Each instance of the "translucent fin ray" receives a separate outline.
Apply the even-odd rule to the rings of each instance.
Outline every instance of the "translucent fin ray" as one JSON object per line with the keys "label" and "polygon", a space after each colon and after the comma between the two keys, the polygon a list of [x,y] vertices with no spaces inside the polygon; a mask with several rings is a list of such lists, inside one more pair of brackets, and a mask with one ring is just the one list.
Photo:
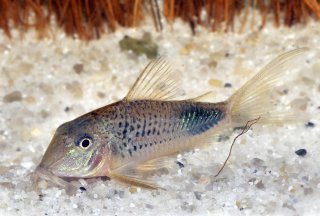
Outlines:
{"label": "translucent fin ray", "polygon": [[142,164],[137,166],[137,170],[144,172],[147,171],[153,171],[158,170],[164,168],[170,168],[170,162],[172,162],[172,158],[166,157],[160,157],[158,158],[157,158],[147,161],[146,162]]}
{"label": "translucent fin ray", "polygon": [[261,117],[258,123],[273,123],[290,122],[298,120],[293,113],[289,112],[289,113],[275,111],[276,105],[274,100],[272,99],[271,94],[274,88],[282,84],[281,80],[286,74],[285,72],[292,67],[294,62],[309,49],[306,48],[300,48],[284,53],[273,60],[263,68],[250,80],[234,94],[228,99],[230,114],[231,112],[231,120],[235,125],[239,125],[243,124],[249,120]]}
{"label": "translucent fin ray", "polygon": [[125,98],[123,99],[128,100],[169,100],[173,99],[178,96],[179,90],[178,81],[178,77],[175,70],[172,69],[168,62],[165,58],[161,57],[152,61],[146,66],[137,79]]}
{"label": "translucent fin ray", "polygon": [[194,98],[190,99],[191,101],[198,102],[213,102],[214,96],[214,92],[210,91],[211,92],[208,92],[204,94]]}
{"label": "translucent fin ray", "polygon": [[152,189],[162,189],[158,185],[152,182],[147,179],[143,178],[144,177],[140,174],[138,172],[134,167],[128,166],[123,166],[121,167],[111,171],[110,173],[111,177],[117,179],[122,182],[132,184],[141,187]]}

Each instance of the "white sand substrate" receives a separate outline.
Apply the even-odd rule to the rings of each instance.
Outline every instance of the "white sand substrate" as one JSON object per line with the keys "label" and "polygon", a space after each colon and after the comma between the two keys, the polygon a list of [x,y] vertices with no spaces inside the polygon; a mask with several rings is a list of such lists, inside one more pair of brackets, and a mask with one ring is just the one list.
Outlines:
{"label": "white sand substrate", "polygon": [[[116,32],[104,35],[101,39],[89,43],[66,37],[63,33],[57,30],[51,37],[39,40],[34,32],[30,31],[21,36],[14,30],[14,37],[10,40],[1,32],[0,37],[0,215],[202,215],[318,215],[320,210],[320,24],[312,21],[306,26],[283,27],[276,29],[270,24],[261,31],[249,30],[243,34],[218,32],[213,34],[204,29],[198,29],[196,37],[192,35],[188,26],[177,20],[171,27],[167,26],[163,32],[157,33],[150,22],[138,29],[120,29]],[[159,53],[166,56],[180,72],[185,98],[195,97],[208,91],[215,92],[215,101],[225,100],[269,61],[281,53],[299,47],[309,47],[310,51],[296,65],[297,72],[283,89],[277,93],[283,109],[299,111],[309,114],[309,120],[293,125],[255,127],[238,140],[226,167],[218,177],[213,177],[226,157],[233,138],[237,133],[233,133],[230,138],[214,143],[208,148],[195,150],[178,156],[175,160],[181,162],[185,167],[180,167],[174,162],[171,170],[155,174],[152,179],[167,190],[153,191],[121,184],[117,181],[101,178],[79,181],[87,190],[70,196],[61,188],[49,186],[37,193],[32,187],[30,175],[41,160],[56,128],[63,123],[92,110],[123,98],[141,70],[149,61],[146,56],[137,56],[129,52],[121,51],[119,41],[126,35],[140,39],[145,32],[149,32],[159,47]],[[305,148],[308,153],[304,156],[298,156],[294,151]]]}

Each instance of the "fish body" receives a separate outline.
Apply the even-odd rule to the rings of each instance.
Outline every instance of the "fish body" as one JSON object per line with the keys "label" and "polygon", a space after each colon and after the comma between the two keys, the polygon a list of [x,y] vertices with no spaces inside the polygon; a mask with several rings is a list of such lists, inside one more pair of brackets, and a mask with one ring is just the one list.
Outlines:
{"label": "fish body", "polygon": [[261,118],[260,123],[276,123],[293,119],[286,113],[273,112],[273,104],[270,100],[270,93],[277,84],[287,63],[304,53],[307,49],[297,49],[280,56],[270,63],[227,100],[217,103],[206,102],[207,98],[213,96],[209,93],[189,100],[175,100],[178,91],[177,84],[177,78],[164,59],[158,59],[151,62],[143,71],[126,97],[122,100],[90,112],[60,126],[57,130],[42,160],[37,169],[38,172],[55,176],[54,181],[61,185],[59,178],[69,177],[86,178],[91,177],[106,176],[130,183],[152,188],[157,188],[157,186],[143,177],[146,172],[153,171],[167,166],[167,157],[197,147],[201,147],[212,143],[213,139],[224,130],[237,126],[242,126],[254,118]]}

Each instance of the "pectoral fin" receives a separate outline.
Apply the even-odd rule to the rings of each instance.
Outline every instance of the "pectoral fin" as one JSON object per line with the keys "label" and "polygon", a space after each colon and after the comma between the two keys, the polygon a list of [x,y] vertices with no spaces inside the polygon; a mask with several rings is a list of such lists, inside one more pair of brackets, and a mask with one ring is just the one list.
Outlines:
{"label": "pectoral fin", "polygon": [[139,171],[143,172],[152,171],[158,170],[164,168],[170,168],[171,164],[171,163],[173,159],[169,157],[161,157],[159,158],[155,158],[157,159],[150,160],[136,167],[138,168],[135,168]]}
{"label": "pectoral fin", "polygon": [[151,189],[162,189],[159,186],[146,178],[144,178],[138,170],[130,166],[124,166],[111,171],[110,173],[110,177],[116,179],[125,183],[132,184],[137,186],[146,188]]}

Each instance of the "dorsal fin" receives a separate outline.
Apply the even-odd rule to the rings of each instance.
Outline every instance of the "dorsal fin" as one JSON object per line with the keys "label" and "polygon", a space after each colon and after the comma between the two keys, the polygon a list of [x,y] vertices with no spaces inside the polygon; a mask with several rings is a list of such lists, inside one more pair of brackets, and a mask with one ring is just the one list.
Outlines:
{"label": "dorsal fin", "polygon": [[178,85],[178,81],[177,83],[178,77],[175,71],[171,69],[170,65],[168,64],[167,60],[162,57],[151,61],[144,69],[139,76],[125,98],[123,99],[128,100],[171,100],[178,96],[179,90]]}

